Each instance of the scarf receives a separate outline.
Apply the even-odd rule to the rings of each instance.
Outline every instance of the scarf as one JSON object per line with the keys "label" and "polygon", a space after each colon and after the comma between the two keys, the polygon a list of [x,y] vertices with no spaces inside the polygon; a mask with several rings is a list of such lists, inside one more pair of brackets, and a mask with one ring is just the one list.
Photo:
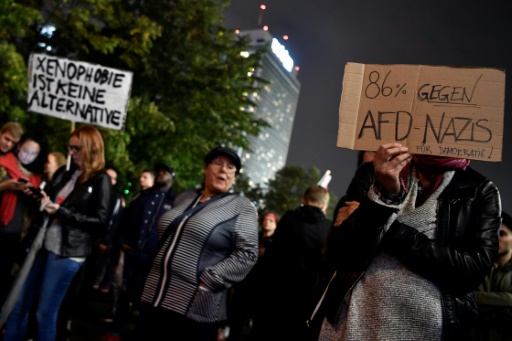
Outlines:
{"label": "scarf", "polygon": [[[23,174],[19,166],[18,161],[16,157],[13,153],[9,153],[4,156],[0,158],[0,166],[5,168],[10,178],[17,180],[22,177],[28,178],[34,187],[39,187],[42,181],[42,177],[40,175],[36,175],[32,174],[28,175]],[[16,205],[17,201],[17,191],[8,190],[4,192],[2,200],[0,204],[0,227],[4,227],[8,225],[11,221],[14,215]]]}
{"label": "scarf", "polygon": [[413,166],[429,179],[434,179],[433,184],[424,195],[425,200],[439,187],[443,179],[443,173],[447,171],[456,170],[465,170],[469,164],[471,160],[460,158],[442,157],[438,157],[427,155],[413,155],[412,160],[408,165],[404,167],[400,173],[400,180],[403,188],[407,190],[407,179],[411,165]]}

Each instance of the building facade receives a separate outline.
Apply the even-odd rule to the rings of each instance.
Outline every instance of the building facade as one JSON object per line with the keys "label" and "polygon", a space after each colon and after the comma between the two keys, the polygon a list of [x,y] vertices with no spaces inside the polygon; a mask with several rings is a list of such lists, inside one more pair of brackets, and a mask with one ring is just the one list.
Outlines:
{"label": "building facade", "polygon": [[254,74],[270,83],[262,85],[262,90],[257,94],[249,94],[250,99],[258,105],[252,113],[255,117],[266,121],[270,126],[261,130],[259,136],[253,136],[249,138],[251,151],[242,151],[243,172],[250,180],[251,185],[259,184],[266,191],[268,180],[274,178],[276,172],[285,166],[289,147],[300,90],[300,83],[297,79],[297,72],[294,68],[294,62],[283,45],[267,31],[263,30],[240,31],[240,35],[251,37],[251,48],[256,50],[270,43],[271,48],[263,57],[259,68],[253,72]]}

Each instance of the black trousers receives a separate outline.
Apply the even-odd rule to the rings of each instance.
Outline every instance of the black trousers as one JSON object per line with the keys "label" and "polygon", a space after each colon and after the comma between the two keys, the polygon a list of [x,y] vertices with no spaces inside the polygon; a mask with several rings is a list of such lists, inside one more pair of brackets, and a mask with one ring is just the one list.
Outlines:
{"label": "black trousers", "polygon": [[179,341],[183,340],[188,341],[216,341],[218,331],[221,325],[221,322],[209,323],[202,323],[191,320],[182,315],[163,308],[156,308],[143,304],[142,309],[147,309],[146,314],[145,340],[166,340]]}

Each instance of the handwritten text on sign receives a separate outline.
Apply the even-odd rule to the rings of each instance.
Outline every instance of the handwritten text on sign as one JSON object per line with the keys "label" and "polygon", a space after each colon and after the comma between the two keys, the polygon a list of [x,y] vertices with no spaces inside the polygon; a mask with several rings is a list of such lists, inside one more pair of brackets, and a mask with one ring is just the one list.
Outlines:
{"label": "handwritten text on sign", "polygon": [[501,161],[505,94],[505,74],[503,70],[488,68],[464,68],[412,65],[376,65],[348,63],[345,70],[339,116],[338,147],[361,150],[376,150],[380,144],[397,141],[407,146],[412,153],[457,157],[496,162]]}
{"label": "handwritten text on sign", "polygon": [[127,108],[131,91],[132,73],[83,62],[50,56],[43,54],[31,54],[29,62],[29,79],[28,110],[39,113],[77,122],[82,122],[119,130],[124,129]]}

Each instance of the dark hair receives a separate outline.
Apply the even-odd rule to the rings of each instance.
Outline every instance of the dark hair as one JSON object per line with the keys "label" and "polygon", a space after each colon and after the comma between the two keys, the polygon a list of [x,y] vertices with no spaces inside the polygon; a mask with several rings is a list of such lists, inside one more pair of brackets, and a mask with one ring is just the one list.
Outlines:
{"label": "dark hair", "polygon": [[361,166],[364,162],[364,157],[366,153],[375,153],[375,152],[367,150],[365,151],[359,151],[357,157],[357,167]]}
{"label": "dark hair", "polygon": [[502,212],[502,225],[508,226],[507,227],[508,229],[512,231],[512,217],[507,213],[503,211]]}
{"label": "dark hair", "polygon": [[149,173],[154,177],[155,175],[154,170],[148,169],[150,168],[147,168],[143,169],[140,173],[140,174],[145,173]]}
{"label": "dark hair", "polygon": [[48,143],[46,138],[43,133],[39,132],[32,132],[34,133],[27,132],[22,135],[14,150],[16,157],[18,157],[18,153],[19,149],[24,143],[28,141],[32,141],[38,144],[40,148],[39,154],[37,156],[31,163],[27,165],[22,166],[34,174],[42,174],[44,170],[44,164],[46,163],[48,155]]}

